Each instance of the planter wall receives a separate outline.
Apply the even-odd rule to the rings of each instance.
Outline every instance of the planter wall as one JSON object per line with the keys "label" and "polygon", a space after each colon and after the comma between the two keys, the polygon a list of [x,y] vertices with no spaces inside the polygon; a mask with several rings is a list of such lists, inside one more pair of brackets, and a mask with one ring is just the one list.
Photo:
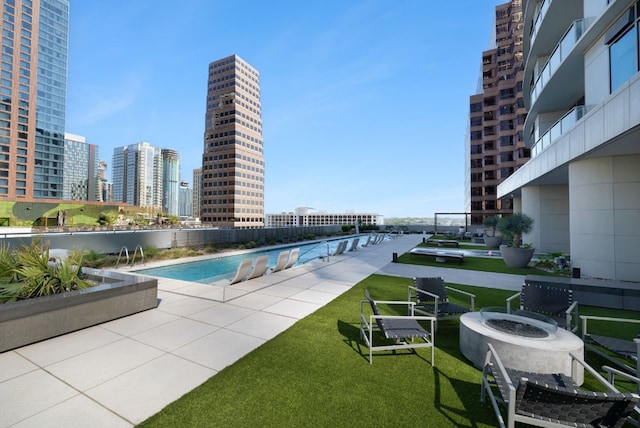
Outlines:
{"label": "planter wall", "polygon": [[83,268],[89,279],[103,284],[90,288],[54,295],[24,300],[13,303],[0,304],[0,353],[9,350],[136,313],[157,307],[157,279],[123,273]]}

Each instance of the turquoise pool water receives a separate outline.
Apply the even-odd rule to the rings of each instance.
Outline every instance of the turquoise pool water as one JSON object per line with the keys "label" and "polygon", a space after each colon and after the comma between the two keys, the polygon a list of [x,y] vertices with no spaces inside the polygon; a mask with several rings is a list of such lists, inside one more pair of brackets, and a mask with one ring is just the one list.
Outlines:
{"label": "turquoise pool water", "polygon": [[239,264],[245,258],[256,258],[263,255],[269,255],[268,266],[273,267],[276,263],[279,252],[296,248],[300,248],[299,258],[294,267],[318,259],[334,252],[337,246],[341,241],[348,240],[347,251],[351,246],[353,239],[360,238],[358,248],[366,241],[366,236],[361,236],[331,240],[299,245],[292,245],[288,247],[278,247],[277,249],[263,250],[231,256],[220,256],[205,260],[182,263],[161,267],[137,270],[134,272],[152,276],[208,284],[224,279],[231,279],[235,274]]}

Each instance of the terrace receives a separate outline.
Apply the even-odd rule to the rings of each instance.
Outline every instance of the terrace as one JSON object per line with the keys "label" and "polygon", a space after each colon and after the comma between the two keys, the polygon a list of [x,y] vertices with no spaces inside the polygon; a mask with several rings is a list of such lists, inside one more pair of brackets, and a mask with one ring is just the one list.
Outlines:
{"label": "terrace", "polygon": [[[0,402],[3,408],[0,426],[86,425],[115,427],[146,426],[217,426],[242,425],[279,426],[414,425],[418,420],[430,426],[462,426],[489,427],[497,424],[491,407],[479,403],[481,373],[459,351],[457,320],[441,322],[436,338],[435,368],[428,361],[428,350],[421,350],[416,354],[376,355],[374,365],[368,365],[367,352],[359,340],[358,306],[365,288],[378,298],[404,300],[412,276],[443,276],[447,282],[478,294],[477,307],[504,305],[505,298],[520,288],[525,276],[436,266],[391,262],[393,253],[403,254],[420,243],[423,235],[404,235],[377,245],[332,258],[330,262],[319,262],[238,284],[250,293],[223,303],[211,297],[209,286],[173,280],[158,280],[158,308],[0,354]],[[603,315],[611,312],[587,307],[591,314]],[[637,312],[627,312],[624,317],[640,317]]]}

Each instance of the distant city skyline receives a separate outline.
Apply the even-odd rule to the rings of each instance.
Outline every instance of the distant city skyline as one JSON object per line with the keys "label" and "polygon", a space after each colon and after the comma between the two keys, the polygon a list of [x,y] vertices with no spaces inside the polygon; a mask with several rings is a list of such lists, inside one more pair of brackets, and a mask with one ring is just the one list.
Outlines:
{"label": "distant city skyline", "polygon": [[472,2],[457,10],[441,2],[400,1],[392,3],[376,0],[345,3],[332,1],[298,3],[247,1],[240,19],[215,19],[234,15],[237,5],[194,0],[176,6],[174,2],[142,0],[131,2],[73,1],[70,17],[67,132],[85,136],[88,143],[98,145],[103,158],[117,147],[146,141],[155,146],[179,151],[181,160],[181,178],[191,182],[193,169],[201,167],[208,62],[236,53],[260,71],[265,165],[265,213],[280,212],[295,206],[310,206],[332,211],[378,212],[386,217],[431,216],[435,212],[459,212],[464,210],[464,145],[468,119],[468,96],[476,92],[481,54],[488,47],[495,7],[503,1]]}

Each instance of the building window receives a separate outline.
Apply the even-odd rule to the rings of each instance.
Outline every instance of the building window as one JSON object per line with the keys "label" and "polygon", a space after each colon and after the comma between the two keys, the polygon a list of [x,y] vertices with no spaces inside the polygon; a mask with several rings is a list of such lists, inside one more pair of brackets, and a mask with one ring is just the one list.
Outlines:
{"label": "building window", "polygon": [[635,27],[627,31],[619,38],[610,45],[610,73],[611,93],[617,89],[624,83],[630,79],[638,70],[638,62],[636,57],[638,49],[637,37]]}

